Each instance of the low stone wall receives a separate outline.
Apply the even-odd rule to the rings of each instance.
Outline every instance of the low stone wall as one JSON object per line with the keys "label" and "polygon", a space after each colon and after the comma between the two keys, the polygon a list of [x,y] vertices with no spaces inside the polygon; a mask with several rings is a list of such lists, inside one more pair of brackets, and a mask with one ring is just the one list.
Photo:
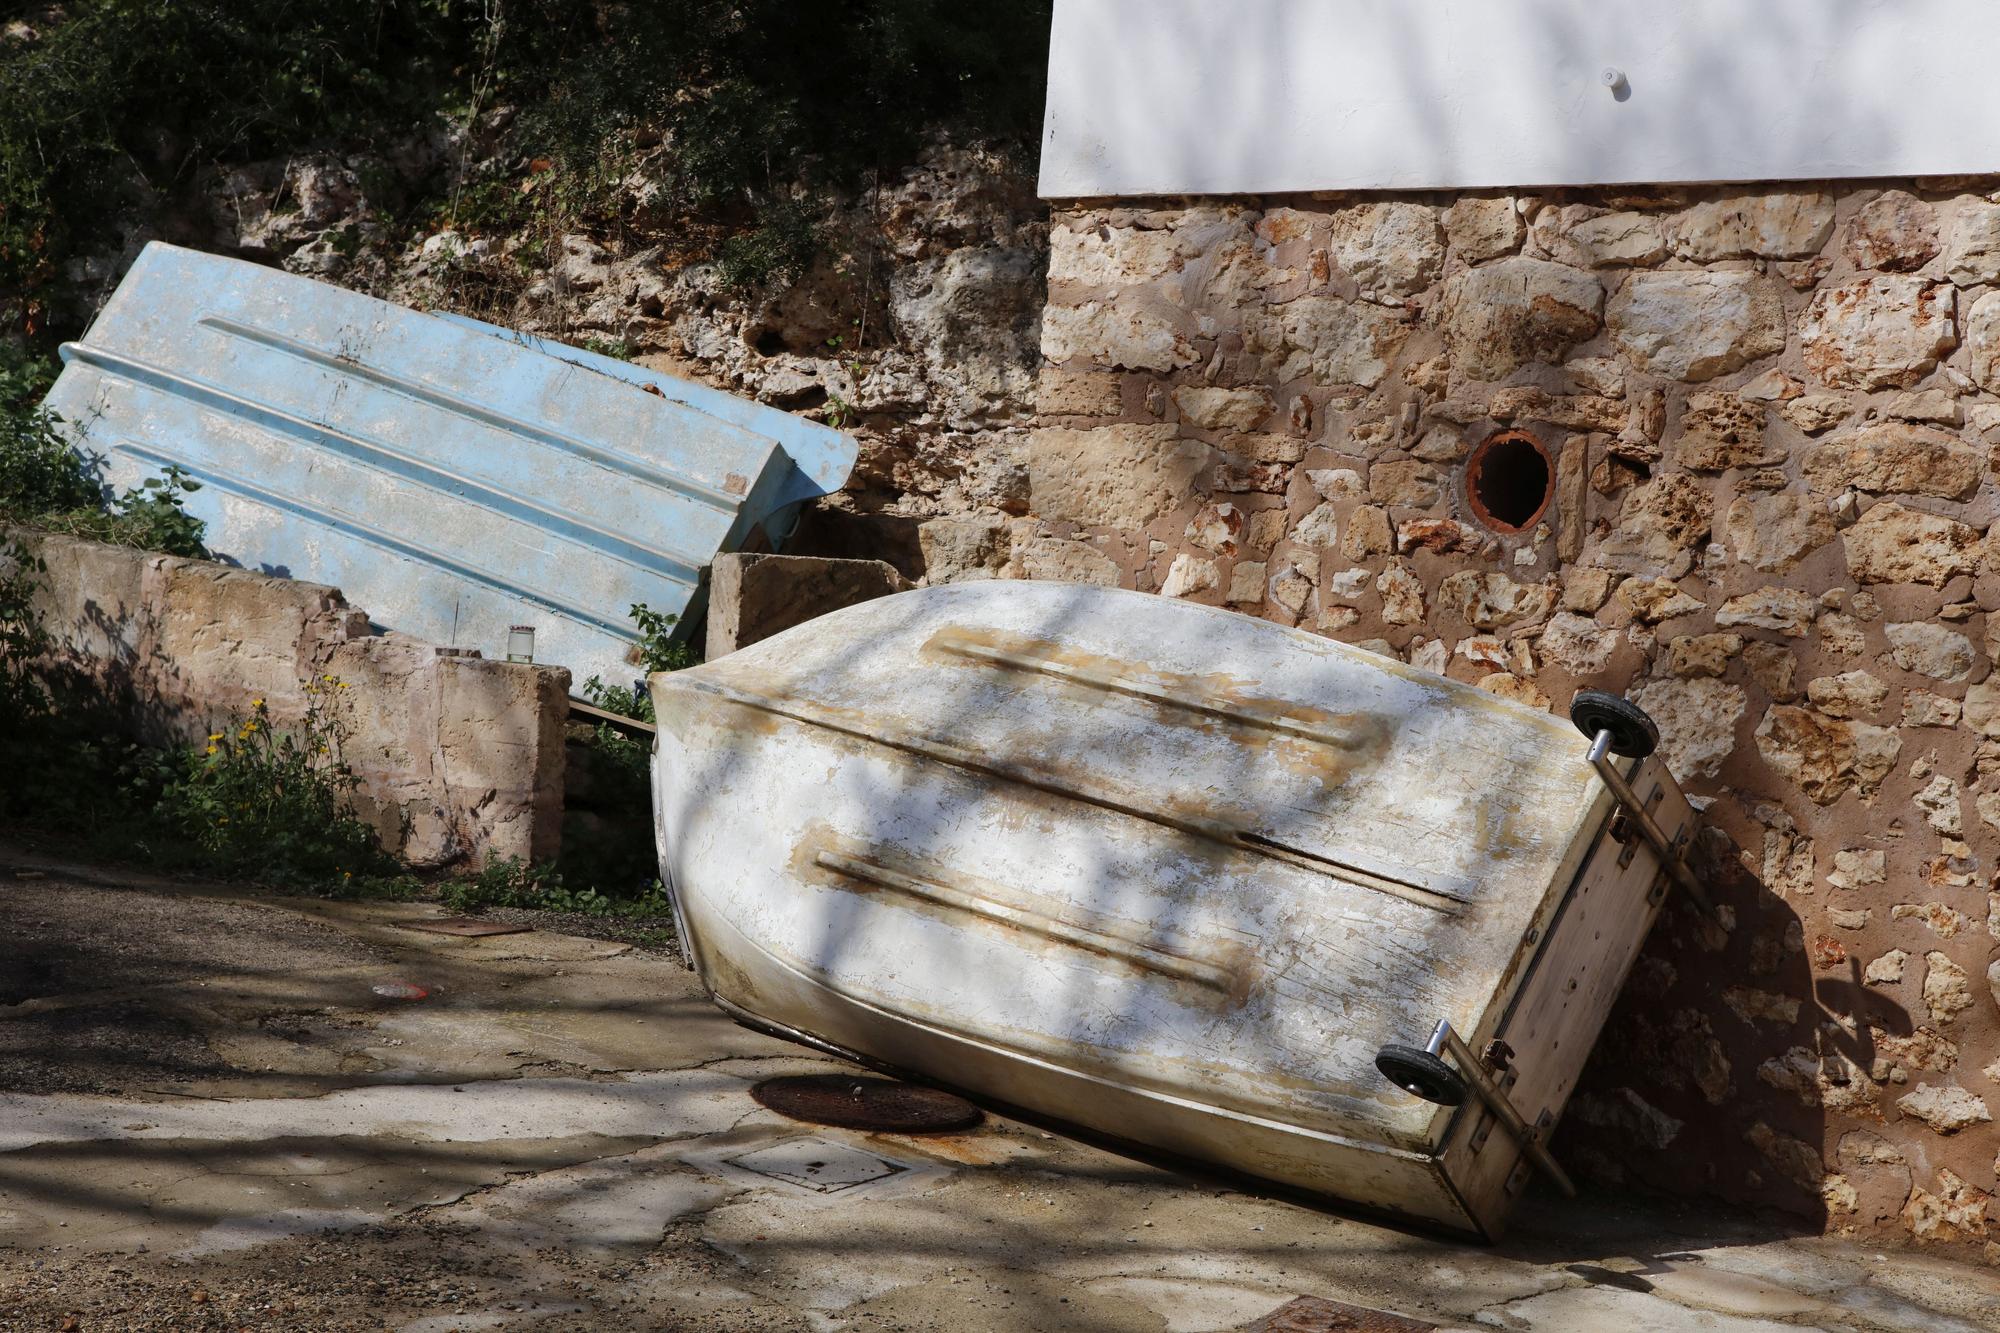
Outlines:
{"label": "low stone wall", "polygon": [[1028,451],[1029,516],[933,519],[921,532],[929,580],[1001,576],[1088,580],[1189,598],[1346,639],[1544,709],[1589,686],[1627,692],[1661,722],[1669,764],[1743,854],[1724,870],[1725,928],[1673,910],[1654,934],[1568,1117],[1569,1150],[1608,1178],[1644,1180],[1807,1211],[1835,1230],[1981,1243],[2000,1221],[1995,1199],[2000,1096],[2000,693],[2000,533],[1992,457],[2000,421],[2000,181],[1933,180],[1820,189],[1627,189],[1418,197],[1333,196],[1058,205],[1053,219],[1039,427]]}
{"label": "low stone wall", "polygon": [[87,675],[130,712],[135,727],[155,740],[193,741],[224,722],[244,718],[260,699],[280,730],[306,715],[307,683],[329,675],[346,686],[335,695],[347,762],[360,782],[355,804],[389,849],[414,866],[479,865],[494,857],[552,858],[560,847],[569,673],[565,669],[492,661],[373,630],[365,612],[347,605],[338,590],[204,562],[151,554],[59,536],[16,533],[47,564],[41,610],[62,666]]}

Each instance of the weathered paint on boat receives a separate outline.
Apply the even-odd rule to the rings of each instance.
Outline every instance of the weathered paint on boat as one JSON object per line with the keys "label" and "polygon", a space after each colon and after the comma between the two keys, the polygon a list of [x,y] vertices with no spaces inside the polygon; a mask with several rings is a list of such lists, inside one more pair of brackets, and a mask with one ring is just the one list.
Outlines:
{"label": "weathered paint on boat", "polygon": [[270,268],[153,243],[142,254],[83,339],[62,348],[66,368],[46,403],[81,447],[102,457],[103,480],[121,490],[176,464],[204,484],[188,501],[219,557],[248,567],[336,585],[393,630],[499,655],[511,624],[535,625],[537,660],[568,666],[577,679],[633,680],[630,604],[683,613],[715,553],[785,532],[800,500],[838,488],[854,458],[853,441],[823,426],[607,359],[478,324],[439,318]]}
{"label": "weathered paint on boat", "polygon": [[[662,865],[694,964],[720,1003],[767,1025],[1131,1140],[1431,1222],[1492,1235],[1503,1217],[1520,1155],[1505,1134],[1478,1133],[1478,1109],[1434,1107],[1384,1081],[1372,1061],[1387,1042],[1419,1043],[1441,1017],[1476,1046],[1505,1033],[1520,1052],[1516,1085],[1526,1120],[1561,1106],[1654,913],[1658,865],[1604,835],[1613,804],[1586,761],[1586,741],[1565,722],[1376,655],[1225,611],[1096,587],[991,581],[920,590],[841,611],[695,669],[651,678],[659,725],[654,789]],[[1654,759],[1632,770],[1672,837],[1691,813]]]}
{"label": "weathered paint on boat", "polygon": [[803,502],[840,490],[859,455],[855,438],[783,410],[623,360],[454,313],[440,312],[437,317],[625,382],[710,416],[775,440],[793,463],[767,501],[768,509],[759,522],[773,545],[781,543],[791,532]]}

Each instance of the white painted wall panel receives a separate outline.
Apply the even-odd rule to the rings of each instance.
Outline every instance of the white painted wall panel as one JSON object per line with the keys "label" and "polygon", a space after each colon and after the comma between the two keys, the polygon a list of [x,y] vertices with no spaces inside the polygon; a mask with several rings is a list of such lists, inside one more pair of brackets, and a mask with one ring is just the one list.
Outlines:
{"label": "white painted wall panel", "polygon": [[[1928,175],[2000,171],[2000,4],[1992,0],[1056,0],[1041,178],[1044,197],[1440,188]],[[1606,66],[1627,76],[1622,99],[1600,81]]]}

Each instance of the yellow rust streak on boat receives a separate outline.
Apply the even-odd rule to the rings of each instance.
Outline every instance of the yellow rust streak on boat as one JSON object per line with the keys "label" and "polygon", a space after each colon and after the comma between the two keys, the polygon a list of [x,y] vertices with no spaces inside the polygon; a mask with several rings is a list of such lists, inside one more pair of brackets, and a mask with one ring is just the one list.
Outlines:
{"label": "yellow rust streak on boat", "polygon": [[1227,993],[1234,989],[1235,977],[1231,968],[1198,958],[1183,956],[1089,926],[1066,921],[992,895],[977,893],[949,882],[942,876],[911,875],[876,862],[835,851],[821,850],[814,855],[815,865],[836,873],[1102,955],[1142,969]]}
{"label": "yellow rust streak on boat", "polygon": [[1448,916],[1462,916],[1472,904],[1464,898],[1367,871],[1216,820],[1155,809],[1142,809],[1078,787],[1033,768],[1011,763],[931,737],[896,734],[867,719],[801,700],[781,699],[746,691],[709,679],[695,680],[691,674],[671,678],[675,688],[699,693],[762,714],[819,728],[863,743],[880,746],[1141,819],[1235,849],[1297,866],[1363,889],[1379,892]]}

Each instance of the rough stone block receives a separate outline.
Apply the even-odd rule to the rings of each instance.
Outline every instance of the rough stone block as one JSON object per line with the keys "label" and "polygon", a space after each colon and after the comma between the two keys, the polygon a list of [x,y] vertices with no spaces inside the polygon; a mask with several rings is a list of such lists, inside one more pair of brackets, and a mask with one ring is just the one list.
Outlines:
{"label": "rough stone block", "polygon": [[891,566],[883,561],[735,553],[720,555],[712,565],[707,624],[707,653],[713,659],[835,610],[908,589],[911,585]]}
{"label": "rough stone block", "polygon": [[1207,444],[1180,438],[1175,426],[1127,424],[1088,430],[1048,428],[1034,432],[1029,448],[1029,485],[1034,512],[1044,519],[1140,530],[1180,505],[1195,494],[1195,479],[1214,454]]}

